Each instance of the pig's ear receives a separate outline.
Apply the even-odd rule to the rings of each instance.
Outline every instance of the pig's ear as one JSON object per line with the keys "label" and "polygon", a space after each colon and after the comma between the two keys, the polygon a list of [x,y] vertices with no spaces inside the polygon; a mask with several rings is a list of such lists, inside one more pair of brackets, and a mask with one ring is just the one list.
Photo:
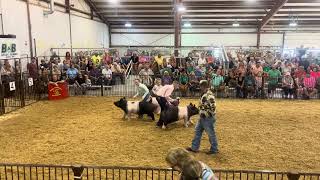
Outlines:
{"label": "pig's ear", "polygon": [[126,98],[127,97],[123,97],[124,101]]}

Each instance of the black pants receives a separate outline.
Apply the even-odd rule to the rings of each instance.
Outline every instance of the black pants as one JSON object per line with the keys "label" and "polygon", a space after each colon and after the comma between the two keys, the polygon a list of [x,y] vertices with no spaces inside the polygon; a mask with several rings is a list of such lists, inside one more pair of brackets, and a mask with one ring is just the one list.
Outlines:
{"label": "black pants", "polygon": [[165,97],[157,96],[156,99],[158,102],[160,106],[161,110],[161,112],[165,112],[163,111],[167,110],[168,106],[168,102],[166,98]]}
{"label": "black pants", "polygon": [[285,93],[285,97],[286,99],[288,95],[293,95],[293,89],[292,88],[284,87],[283,86],[284,95]]}
{"label": "black pants", "polygon": [[168,108],[168,102],[165,97],[157,96],[156,99],[158,102],[160,106],[161,110],[159,121],[157,122],[157,126],[161,127],[164,123],[164,117],[166,113],[166,111]]}

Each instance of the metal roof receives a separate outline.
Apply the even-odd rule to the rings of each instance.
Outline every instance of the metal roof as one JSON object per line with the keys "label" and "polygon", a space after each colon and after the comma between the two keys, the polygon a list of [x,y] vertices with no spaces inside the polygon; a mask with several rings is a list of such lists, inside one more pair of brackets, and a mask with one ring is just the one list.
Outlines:
{"label": "metal roof", "polygon": [[[182,22],[190,22],[192,25],[192,29],[202,28],[206,29],[213,28],[232,28],[233,22],[238,22],[241,28],[258,28],[262,26],[261,31],[279,31],[304,29],[313,30],[320,30],[320,0],[181,0],[181,2],[186,9],[182,14]],[[132,23],[132,28],[139,29],[160,29],[174,29],[174,5],[173,0],[120,0],[116,3],[111,2],[117,0],[90,0],[95,6],[99,14],[104,17],[111,27],[111,29],[116,29],[125,28],[124,24],[128,22]],[[298,27],[290,27],[289,23],[294,20],[298,23]]]}

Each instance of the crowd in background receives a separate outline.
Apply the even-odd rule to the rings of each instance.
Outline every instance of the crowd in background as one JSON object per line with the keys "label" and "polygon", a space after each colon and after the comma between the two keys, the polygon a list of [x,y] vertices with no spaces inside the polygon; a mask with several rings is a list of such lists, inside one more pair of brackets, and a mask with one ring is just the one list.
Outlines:
{"label": "crowd in background", "polygon": [[[94,85],[99,85],[112,86],[116,84],[124,84],[126,73],[131,71],[131,74],[140,76],[141,82],[151,89],[156,85],[159,86],[169,84],[177,80],[180,84],[179,90],[182,96],[189,96],[194,94],[199,91],[199,84],[200,80],[209,80],[212,89],[220,96],[229,97],[234,91],[236,98],[272,98],[277,89],[282,89],[282,96],[285,98],[302,98],[307,99],[320,93],[320,73],[319,62],[310,56],[306,55],[306,50],[302,49],[296,52],[296,57],[292,58],[281,57],[271,52],[258,53],[237,51],[236,54],[229,53],[227,54],[229,61],[222,62],[222,59],[215,57],[210,51],[201,51],[197,53],[190,52],[186,58],[177,58],[174,56],[164,56],[160,54],[153,56],[147,56],[139,55],[135,52],[128,53],[124,56],[120,56],[118,52],[100,54],[95,52],[89,56],[82,52],[76,53],[72,56],[68,51],[63,58],[53,53],[49,60],[33,58],[27,66],[28,75],[36,80],[47,83],[52,82],[66,81],[70,84],[86,87]],[[6,59],[1,66],[1,76],[2,82],[8,82],[12,80],[13,76],[21,68],[15,68]],[[14,65],[18,67],[19,63]]]}

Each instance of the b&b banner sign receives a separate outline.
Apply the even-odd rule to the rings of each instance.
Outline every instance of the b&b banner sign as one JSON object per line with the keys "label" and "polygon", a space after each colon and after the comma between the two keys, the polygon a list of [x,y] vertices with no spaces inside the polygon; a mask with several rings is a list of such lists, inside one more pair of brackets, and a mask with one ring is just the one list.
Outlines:
{"label": "b&b banner sign", "polygon": [[18,51],[17,42],[15,38],[0,38],[1,51],[0,58],[1,59],[9,59],[20,58],[19,52]]}

